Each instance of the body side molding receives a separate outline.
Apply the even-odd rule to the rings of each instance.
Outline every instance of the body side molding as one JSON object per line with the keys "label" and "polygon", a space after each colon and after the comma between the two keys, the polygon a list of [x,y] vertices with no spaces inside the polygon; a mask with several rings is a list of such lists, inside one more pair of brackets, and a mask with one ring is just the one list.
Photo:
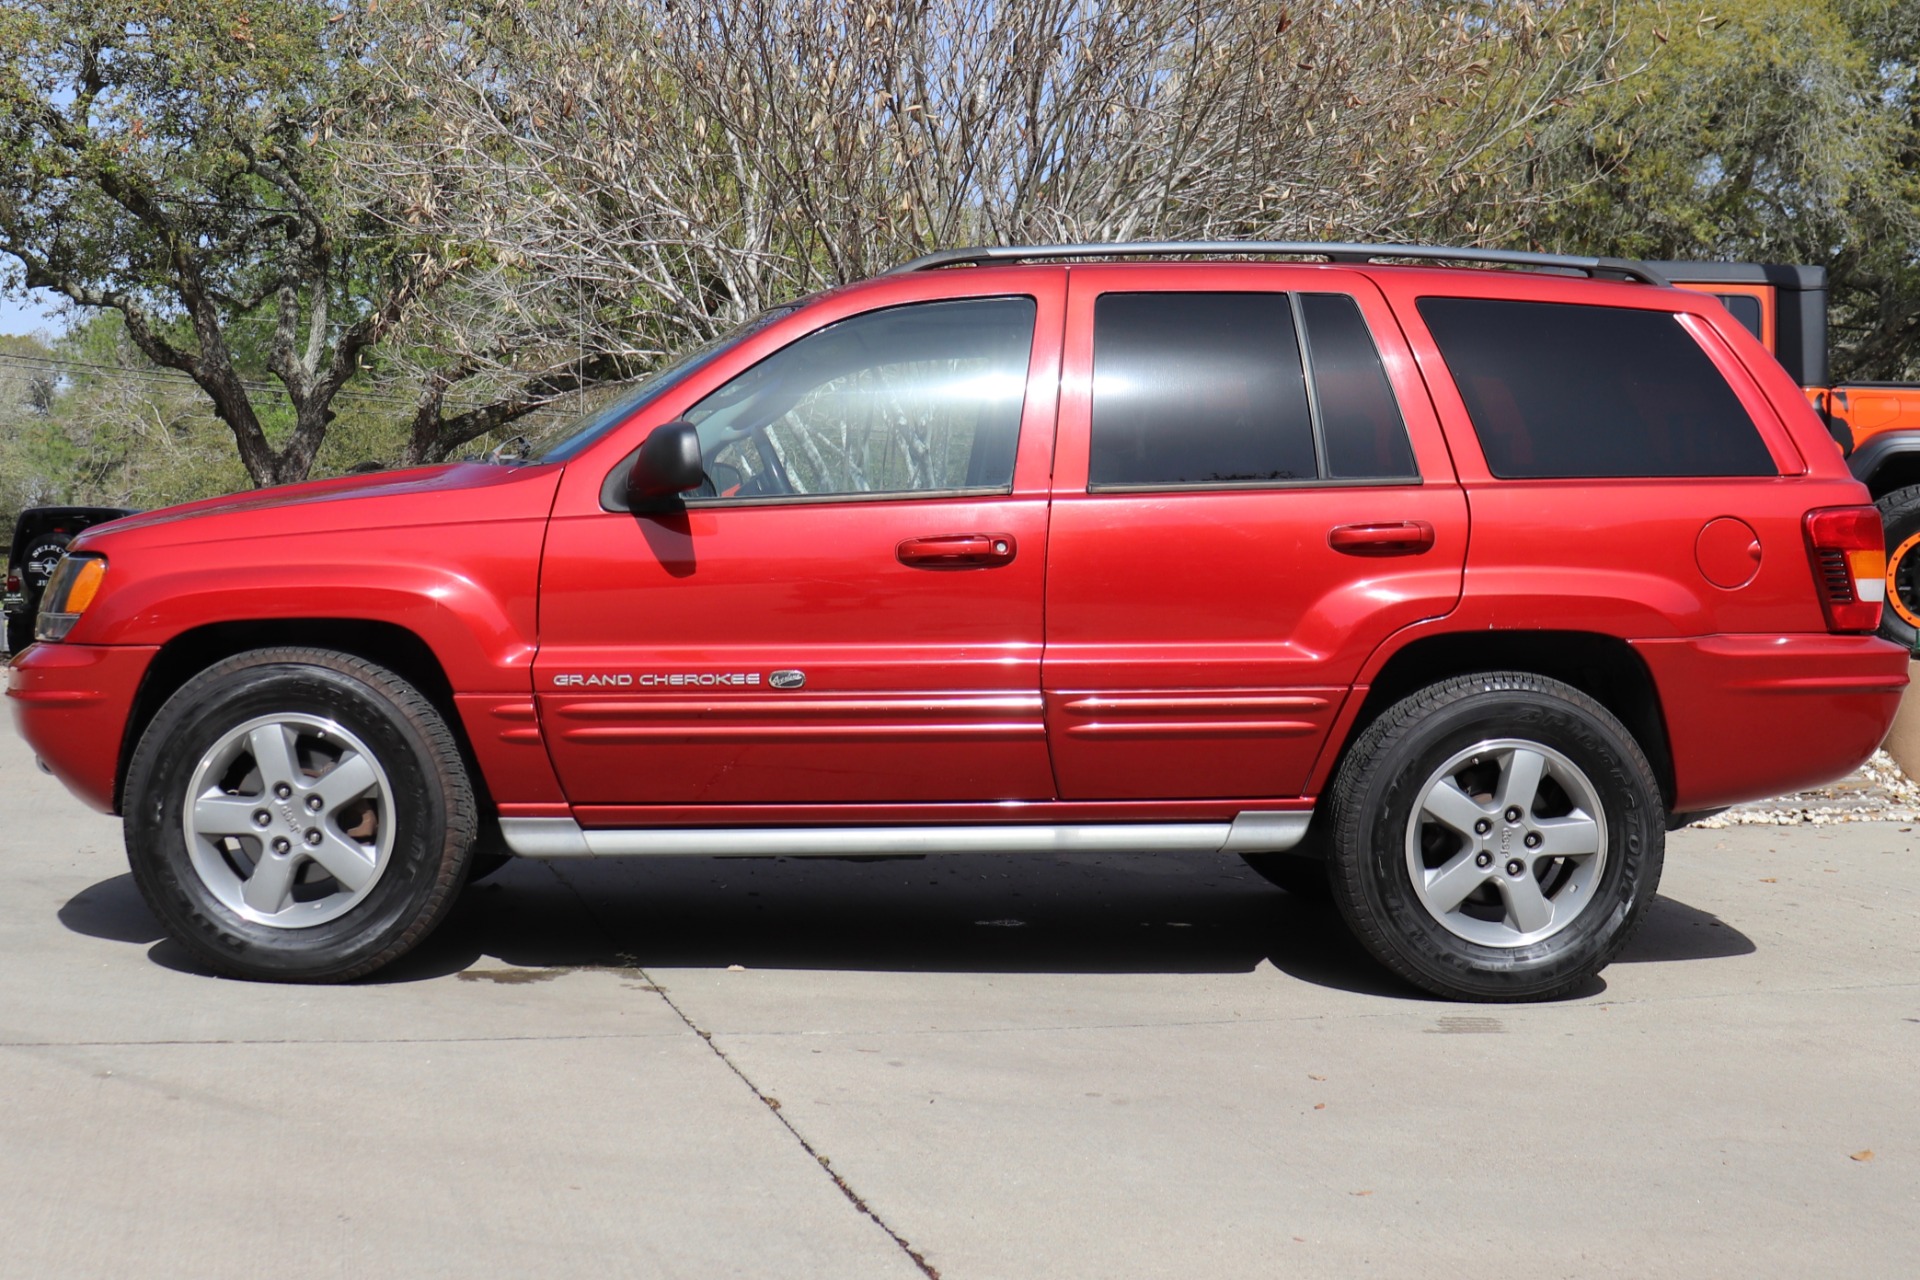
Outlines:
{"label": "body side molding", "polygon": [[1310,813],[1248,811],[1229,823],[982,824],[961,826],[729,828],[582,829],[572,818],[504,818],[499,821],[506,844],[518,856],[542,859],[627,856],[714,855],[821,857],[874,854],[1097,852],[1277,852],[1292,848],[1305,835]]}

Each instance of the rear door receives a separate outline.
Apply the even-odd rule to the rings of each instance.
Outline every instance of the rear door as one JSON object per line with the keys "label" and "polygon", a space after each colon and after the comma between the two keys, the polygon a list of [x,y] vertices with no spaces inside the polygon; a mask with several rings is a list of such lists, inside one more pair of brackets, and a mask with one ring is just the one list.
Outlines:
{"label": "rear door", "polygon": [[[699,821],[706,805],[808,806],[1052,798],[1038,684],[1047,525],[1046,481],[1062,319],[1058,269],[981,274],[978,296],[952,297],[953,283],[921,277],[818,304],[767,332],[785,343],[748,366],[694,378],[625,433],[612,460],[572,462],[551,525],[543,566],[540,649],[534,670],[544,733],[566,792],[585,822]],[[608,509],[600,491],[651,427],[679,416],[697,424],[710,485],[679,513],[638,514]],[[593,806],[679,806],[681,813],[622,813]]]}
{"label": "rear door", "polygon": [[1054,767],[1062,799],[1274,798],[1299,795],[1362,662],[1396,629],[1449,611],[1460,596],[1468,516],[1429,402],[1386,303],[1363,275],[1340,268],[1182,265],[1072,268],[1047,595],[1047,647],[1042,675]]}

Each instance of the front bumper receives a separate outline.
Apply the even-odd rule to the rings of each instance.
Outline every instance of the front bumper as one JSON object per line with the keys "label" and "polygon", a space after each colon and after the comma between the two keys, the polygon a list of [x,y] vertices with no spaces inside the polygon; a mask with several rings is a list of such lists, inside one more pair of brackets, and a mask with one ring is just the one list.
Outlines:
{"label": "front bumper", "polygon": [[16,729],[41,760],[43,766],[87,805],[103,812],[117,812],[116,782],[125,731],[141,682],[158,647],[143,646],[100,646],[40,643],[21,651],[7,668],[7,695]]}

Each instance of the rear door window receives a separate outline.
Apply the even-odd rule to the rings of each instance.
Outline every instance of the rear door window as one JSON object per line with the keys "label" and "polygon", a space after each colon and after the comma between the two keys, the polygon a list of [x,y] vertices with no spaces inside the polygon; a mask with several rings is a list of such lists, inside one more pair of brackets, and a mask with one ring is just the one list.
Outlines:
{"label": "rear door window", "polygon": [[1096,300],[1090,475],[1091,488],[1254,483],[1318,478],[1306,385],[1288,295],[1281,293],[1112,293]]}
{"label": "rear door window", "polygon": [[1294,482],[1418,479],[1404,423],[1359,307],[1345,294],[1160,292],[1102,294],[1095,304],[1089,488],[1250,487]]}
{"label": "rear door window", "polygon": [[1419,299],[1418,308],[1453,375],[1493,475],[1500,478],[1551,478],[1773,476],[1778,470],[1750,417],[1711,360],[1672,312],[1492,299],[1430,297]]}

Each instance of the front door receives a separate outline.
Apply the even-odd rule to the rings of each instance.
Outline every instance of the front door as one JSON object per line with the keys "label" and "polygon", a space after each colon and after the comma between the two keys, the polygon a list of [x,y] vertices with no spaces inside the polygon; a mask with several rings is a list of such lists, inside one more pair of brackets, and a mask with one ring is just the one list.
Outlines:
{"label": "front door", "polygon": [[[1059,347],[1062,272],[1020,272],[1032,291],[854,309],[829,299],[767,331],[790,340],[742,370],[735,361],[652,411],[646,428],[679,416],[698,426],[708,483],[675,514],[568,508],[564,486],[543,560],[540,651],[534,668],[542,727],[566,791],[575,806],[660,806],[657,821],[701,822],[701,807],[749,804],[796,806],[1046,799],[1053,795],[1038,682],[1047,533],[1046,481]],[[646,822],[646,812],[605,813],[604,821]]]}
{"label": "front door", "polygon": [[1047,646],[1043,677],[1054,763],[1063,800],[1298,797],[1367,655],[1398,628],[1450,611],[1461,592],[1468,514],[1432,410],[1384,299],[1359,273],[1327,267],[1222,268],[1185,264],[1158,269],[1073,268],[1047,597]]}

